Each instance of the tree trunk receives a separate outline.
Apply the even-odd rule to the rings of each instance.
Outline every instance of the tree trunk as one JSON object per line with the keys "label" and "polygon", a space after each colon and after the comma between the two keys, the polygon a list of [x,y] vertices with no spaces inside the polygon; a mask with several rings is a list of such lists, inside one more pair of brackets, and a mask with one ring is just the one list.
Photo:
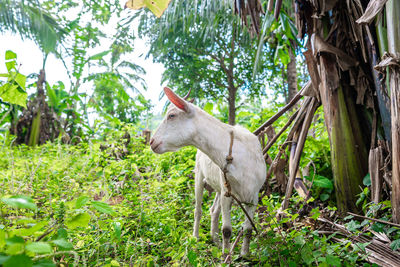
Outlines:
{"label": "tree trunk", "polygon": [[237,89],[232,85],[229,86],[228,105],[228,110],[229,108],[228,115],[228,123],[231,125],[235,125],[236,115],[236,93]]}
{"label": "tree trunk", "polygon": [[46,102],[45,87],[45,72],[43,68],[39,74],[37,84],[37,93],[36,97],[28,102],[26,110],[24,109],[20,117],[16,126],[16,131],[17,137],[16,142],[20,144],[23,143],[32,146],[44,144],[48,141],[52,141],[59,136],[60,130],[60,124],[55,114],[51,110]]}
{"label": "tree trunk", "polygon": [[294,48],[290,47],[289,49],[290,61],[287,66],[287,74],[288,92],[286,100],[286,103],[289,103],[291,99],[295,96],[298,90],[297,85],[297,80],[296,59],[296,55],[294,50],[295,46],[295,42],[291,42],[293,47]]}
{"label": "tree trunk", "polygon": [[367,151],[363,142],[361,130],[355,110],[355,100],[347,92],[352,89],[340,83],[336,85],[330,83],[335,79],[331,77],[338,75],[335,58],[325,55],[320,57],[320,73],[322,86],[320,86],[321,101],[323,105],[326,125],[330,139],[332,158],[332,165],[336,194],[337,206],[340,212],[350,211],[357,212],[356,202],[357,196],[360,192],[360,188],[363,178],[367,172]]}
{"label": "tree trunk", "polygon": [[358,62],[364,62],[362,56],[353,49],[349,50],[348,47],[352,47],[351,40],[356,39],[353,35],[359,33],[349,30],[354,25],[347,18],[352,19],[347,5],[353,3],[340,0],[331,11],[326,13],[318,19],[312,18],[315,14],[323,13],[318,7],[306,1],[302,1],[305,5],[301,8],[296,2],[299,19],[297,23],[298,29],[305,29],[309,38],[307,46],[309,50],[305,55],[313,86],[319,93],[324,110],[324,116],[330,142],[337,206],[340,212],[350,211],[359,212],[355,204],[362,185],[362,181],[368,170],[368,146],[363,136],[370,134],[361,129],[361,123],[368,123],[357,110],[356,103],[356,97],[361,102],[371,100],[360,96],[362,87],[365,93],[371,86],[366,82],[361,86],[359,77],[363,77],[364,72]]}
{"label": "tree trunk", "polygon": [[228,85],[228,89],[229,93],[228,98],[228,105],[229,109],[228,114],[228,123],[231,125],[235,125],[236,117],[236,94],[238,89],[235,85],[234,72],[235,47],[236,33],[236,23],[233,23],[232,30],[232,34],[230,46],[229,57],[229,63],[228,68],[226,72]]}
{"label": "tree trunk", "polygon": [[394,64],[389,65],[389,73],[391,96],[391,113],[392,161],[392,209],[393,221],[396,223],[400,223],[400,27],[399,19],[400,13],[400,4],[399,0],[389,0],[386,5],[387,31],[389,52],[391,57],[393,57],[392,61]]}

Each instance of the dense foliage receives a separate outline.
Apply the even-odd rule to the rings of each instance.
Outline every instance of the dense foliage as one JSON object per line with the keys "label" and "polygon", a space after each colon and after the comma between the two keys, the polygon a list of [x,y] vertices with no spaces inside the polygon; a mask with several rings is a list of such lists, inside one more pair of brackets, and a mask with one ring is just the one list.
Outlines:
{"label": "dense foliage", "polygon": [[[193,171],[195,150],[189,147],[175,153],[156,155],[145,146],[142,138],[131,137],[128,144],[126,133],[134,134],[133,127],[124,127],[124,131],[113,131],[107,141],[94,141],[73,146],[66,145],[56,142],[33,148],[25,146],[11,147],[5,140],[1,147],[1,196],[0,209],[1,213],[0,230],[0,264],[8,266],[52,266],[51,258],[60,264],[73,264],[94,266],[161,265],[219,265],[221,251],[211,240],[209,233],[210,217],[206,211],[201,222],[200,239],[198,243],[192,236],[194,189]],[[276,209],[282,199],[275,194],[263,199],[257,220],[262,228],[260,235],[251,243],[252,257],[240,260],[236,252],[233,265],[240,265],[246,262],[266,266],[312,264],[353,266],[361,258],[356,254],[360,248],[349,249],[341,244],[331,245],[328,238],[319,236],[315,231],[316,220],[320,212],[317,207],[311,214],[309,226],[297,228],[296,224],[303,220],[296,214],[278,222],[275,218]],[[238,207],[233,207],[233,232],[238,232],[244,216]],[[204,194],[204,212],[211,206],[212,194]]]}

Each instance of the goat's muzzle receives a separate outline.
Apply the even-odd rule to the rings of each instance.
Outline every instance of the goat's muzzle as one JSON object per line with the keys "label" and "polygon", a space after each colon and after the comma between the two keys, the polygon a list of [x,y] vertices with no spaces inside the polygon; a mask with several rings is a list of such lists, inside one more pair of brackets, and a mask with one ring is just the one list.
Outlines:
{"label": "goat's muzzle", "polygon": [[153,152],[157,153],[160,153],[160,151],[157,151],[157,147],[158,149],[159,147],[162,143],[162,141],[158,142],[155,141],[154,138],[151,138],[150,142],[151,150],[152,148]]}

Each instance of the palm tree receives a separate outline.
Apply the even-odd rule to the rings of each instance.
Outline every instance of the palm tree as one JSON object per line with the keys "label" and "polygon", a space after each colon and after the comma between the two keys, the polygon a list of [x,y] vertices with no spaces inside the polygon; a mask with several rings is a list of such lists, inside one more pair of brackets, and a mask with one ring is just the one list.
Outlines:
{"label": "palm tree", "polygon": [[45,66],[48,55],[55,52],[57,47],[67,33],[57,19],[52,15],[41,8],[39,1],[30,0],[26,1],[5,0],[0,2],[0,31],[3,32],[9,31],[20,34],[21,38],[28,38],[34,40],[43,52],[43,57],[42,68],[38,76],[37,87],[37,94],[36,98],[32,100],[24,111],[17,125],[11,127],[12,133],[17,135],[17,142],[24,143],[32,145],[45,142],[58,136],[57,123],[45,100],[45,93],[44,89],[45,79]]}
{"label": "palm tree", "polygon": [[25,1],[7,0],[0,1],[0,32],[4,32],[9,31],[20,34],[21,38],[26,38],[34,40],[45,54],[47,54],[55,51],[57,44],[59,44],[66,32],[55,17],[41,8],[39,2],[34,0]]}
{"label": "palm tree", "polygon": [[[147,89],[144,79],[140,76],[145,74],[145,70],[137,64],[121,59],[121,56],[131,50],[115,42],[114,43],[111,50],[110,61],[107,61],[102,57],[108,54],[110,50],[98,54],[89,58],[92,60],[98,59],[97,66],[106,70],[104,71],[89,75],[85,80],[94,82],[94,92],[89,102],[99,113],[106,117],[111,116],[125,122],[132,122],[136,121],[149,105],[138,88],[136,84],[140,84],[143,89]],[[127,94],[129,89],[132,94]]]}

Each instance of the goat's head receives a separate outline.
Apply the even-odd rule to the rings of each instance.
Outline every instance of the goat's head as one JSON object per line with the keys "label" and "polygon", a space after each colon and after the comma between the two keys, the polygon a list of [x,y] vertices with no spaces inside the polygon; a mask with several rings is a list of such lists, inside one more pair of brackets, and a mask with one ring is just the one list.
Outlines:
{"label": "goat's head", "polygon": [[186,97],[182,98],[175,94],[172,90],[165,86],[164,90],[165,94],[172,103],[168,109],[166,115],[154,134],[153,138],[150,141],[151,149],[155,152],[160,154],[171,151],[175,151],[180,148],[191,144],[191,141],[196,130],[196,125],[194,119],[196,112],[196,107],[185,99],[189,96],[190,90]]}

